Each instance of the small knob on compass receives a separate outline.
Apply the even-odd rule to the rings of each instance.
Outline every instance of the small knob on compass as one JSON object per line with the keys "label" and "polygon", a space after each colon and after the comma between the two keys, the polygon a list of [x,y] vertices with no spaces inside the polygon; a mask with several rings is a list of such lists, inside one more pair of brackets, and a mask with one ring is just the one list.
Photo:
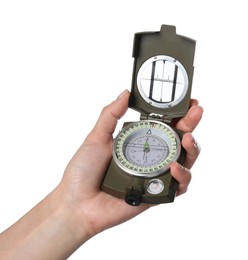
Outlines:
{"label": "small knob on compass", "polygon": [[133,206],[137,206],[141,204],[142,199],[142,195],[141,191],[133,189],[133,188],[129,189],[128,188],[125,198],[125,202],[128,204]]}

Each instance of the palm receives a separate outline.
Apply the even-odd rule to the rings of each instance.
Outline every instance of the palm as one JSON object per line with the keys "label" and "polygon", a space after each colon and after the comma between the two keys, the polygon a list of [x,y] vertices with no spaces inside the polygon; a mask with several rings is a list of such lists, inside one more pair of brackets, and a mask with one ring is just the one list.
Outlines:
{"label": "palm", "polygon": [[[129,219],[148,208],[148,205],[143,205],[140,207],[134,207],[130,206],[120,199],[114,197],[100,190],[100,186],[105,172],[112,154],[112,138],[110,138],[108,143],[102,142],[101,138],[93,139],[100,141],[96,143],[91,141],[91,138],[88,138],[72,159],[65,172],[65,176],[64,181],[67,180],[67,186],[69,182],[71,192],[74,202],[77,201],[78,207],[83,209],[84,214],[87,214],[87,218],[92,220],[94,224],[94,228],[97,233],[110,226],[116,225]],[[99,215],[100,213],[102,222],[99,222]]]}

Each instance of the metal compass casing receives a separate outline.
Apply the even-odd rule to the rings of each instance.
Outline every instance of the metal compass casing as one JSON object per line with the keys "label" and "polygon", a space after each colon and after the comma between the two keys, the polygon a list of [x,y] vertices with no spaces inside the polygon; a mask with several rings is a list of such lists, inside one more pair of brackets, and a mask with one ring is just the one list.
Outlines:
{"label": "metal compass casing", "polygon": [[193,64],[195,48],[195,41],[189,38],[176,34],[176,27],[162,24],[160,32],[151,32],[135,33],[133,51],[134,62],[131,93],[129,101],[129,107],[141,113],[140,120],[137,122],[125,123],[123,128],[114,140],[113,151],[113,156],[101,187],[103,191],[119,198],[125,199],[128,204],[136,206],[143,202],[153,204],[173,202],[176,195],[178,184],[176,180],[170,175],[170,166],[172,162],[177,161],[183,163],[185,156],[185,151],[181,145],[181,141],[183,134],[180,130],[171,127],[171,120],[177,118],[184,116],[188,111],[190,99],[193,74]]}

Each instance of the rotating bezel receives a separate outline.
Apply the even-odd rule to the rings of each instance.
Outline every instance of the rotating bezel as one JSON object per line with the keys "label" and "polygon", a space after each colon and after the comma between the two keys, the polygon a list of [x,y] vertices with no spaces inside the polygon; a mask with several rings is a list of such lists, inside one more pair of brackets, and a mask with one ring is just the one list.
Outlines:
{"label": "rotating bezel", "polygon": [[[140,121],[131,123],[124,127],[114,140],[113,151],[113,158],[117,165],[127,174],[141,177],[145,177],[149,178],[158,176],[166,172],[170,167],[171,163],[175,161],[179,158],[181,151],[181,142],[179,137],[175,130],[168,125],[164,123],[158,121],[152,120],[144,120]],[[163,139],[168,146],[168,152],[167,156],[158,162],[145,166],[139,165],[129,160],[126,155],[126,149],[133,149],[127,146],[136,138],[146,138],[148,134],[155,139]],[[144,149],[140,145],[137,149],[139,149]]]}

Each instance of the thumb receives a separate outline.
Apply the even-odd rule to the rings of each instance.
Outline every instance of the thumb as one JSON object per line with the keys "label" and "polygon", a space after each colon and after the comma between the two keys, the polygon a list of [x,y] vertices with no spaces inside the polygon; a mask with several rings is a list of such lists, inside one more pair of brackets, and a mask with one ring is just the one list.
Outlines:
{"label": "thumb", "polygon": [[114,132],[116,126],[119,119],[124,115],[128,108],[128,102],[130,94],[131,93],[127,90],[126,90],[120,94],[117,99],[110,104],[103,108],[103,109],[95,126],[90,135],[101,137],[101,141],[106,142],[108,142],[110,137],[112,140],[112,135]]}

